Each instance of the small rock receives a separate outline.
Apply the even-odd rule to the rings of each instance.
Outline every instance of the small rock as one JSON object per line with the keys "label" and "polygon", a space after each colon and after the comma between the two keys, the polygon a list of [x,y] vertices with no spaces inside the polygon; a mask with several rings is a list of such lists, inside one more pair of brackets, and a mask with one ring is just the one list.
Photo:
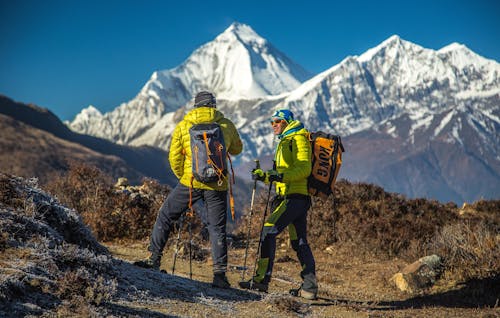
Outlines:
{"label": "small rock", "polygon": [[120,177],[115,185],[116,188],[125,188],[129,186],[129,184],[128,179],[124,177]]}
{"label": "small rock", "polygon": [[325,249],[325,253],[326,252],[329,254],[334,254],[334,248],[333,246],[329,246]]}

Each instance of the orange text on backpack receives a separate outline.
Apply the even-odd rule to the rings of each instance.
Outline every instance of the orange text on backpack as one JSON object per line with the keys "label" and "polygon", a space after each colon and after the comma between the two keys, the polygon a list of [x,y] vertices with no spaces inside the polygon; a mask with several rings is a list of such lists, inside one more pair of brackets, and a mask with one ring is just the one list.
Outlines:
{"label": "orange text on backpack", "polygon": [[329,195],[333,193],[335,184],[342,162],[342,153],[345,152],[340,136],[339,136],[318,131],[319,132],[310,132],[309,139],[311,143],[312,161],[312,168],[310,176],[308,178],[308,191],[310,195],[319,197],[323,199],[327,199]]}

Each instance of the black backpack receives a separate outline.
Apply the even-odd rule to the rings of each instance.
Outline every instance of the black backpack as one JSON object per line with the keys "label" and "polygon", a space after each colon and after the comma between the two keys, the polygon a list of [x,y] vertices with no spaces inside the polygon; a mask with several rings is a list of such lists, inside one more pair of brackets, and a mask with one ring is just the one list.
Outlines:
{"label": "black backpack", "polygon": [[221,185],[227,174],[227,153],[222,130],[219,124],[214,122],[215,123],[194,124],[189,130],[190,135],[191,151],[193,160],[192,169],[193,177],[197,180],[203,183],[210,183],[217,182]]}

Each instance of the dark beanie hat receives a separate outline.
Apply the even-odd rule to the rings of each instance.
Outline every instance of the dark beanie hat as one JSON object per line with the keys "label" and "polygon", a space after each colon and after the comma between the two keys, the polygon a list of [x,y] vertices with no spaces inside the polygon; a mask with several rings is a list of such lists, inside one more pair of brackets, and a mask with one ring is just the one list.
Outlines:
{"label": "dark beanie hat", "polygon": [[195,96],[194,108],[205,106],[206,107],[216,107],[216,101],[215,96],[211,93],[206,91],[202,91],[202,92],[197,93],[196,98]]}

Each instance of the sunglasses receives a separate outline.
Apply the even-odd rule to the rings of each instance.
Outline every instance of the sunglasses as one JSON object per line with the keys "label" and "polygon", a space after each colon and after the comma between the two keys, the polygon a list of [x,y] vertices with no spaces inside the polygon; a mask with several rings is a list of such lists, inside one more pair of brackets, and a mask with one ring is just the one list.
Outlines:
{"label": "sunglasses", "polygon": [[275,119],[270,121],[271,125],[278,124],[282,123],[284,120],[282,119]]}

